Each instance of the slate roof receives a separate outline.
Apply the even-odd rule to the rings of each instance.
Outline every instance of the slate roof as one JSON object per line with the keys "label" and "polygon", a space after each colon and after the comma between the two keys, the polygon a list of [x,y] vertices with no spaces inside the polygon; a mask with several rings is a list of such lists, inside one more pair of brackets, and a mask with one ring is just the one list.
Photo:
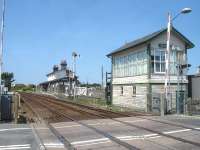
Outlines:
{"label": "slate roof", "polygon": [[[132,48],[139,45],[149,41],[154,38],[155,38],[164,32],[168,31],[167,30],[167,28],[164,28],[160,30],[152,33],[148,35],[133,41],[128,43],[113,51],[106,56],[108,57],[119,52],[126,50],[129,48]],[[173,26],[171,31],[175,33],[178,37],[186,43],[188,49],[195,47],[193,46],[195,45],[182,34],[176,29]]]}
{"label": "slate roof", "polygon": [[69,81],[69,78],[67,77],[63,77],[63,78],[51,80],[52,81],[46,81],[39,84],[40,85],[49,84],[49,83],[62,82],[67,81],[65,82]]}

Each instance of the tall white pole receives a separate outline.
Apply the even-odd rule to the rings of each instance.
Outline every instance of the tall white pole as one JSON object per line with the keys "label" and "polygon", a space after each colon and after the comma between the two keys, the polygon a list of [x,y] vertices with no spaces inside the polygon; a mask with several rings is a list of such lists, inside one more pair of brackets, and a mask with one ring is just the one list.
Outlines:
{"label": "tall white pole", "polygon": [[74,100],[76,96],[76,82],[75,78],[76,72],[76,56],[74,56],[74,61],[73,59],[74,63],[74,72],[73,76],[74,82]]}
{"label": "tall white pole", "polygon": [[3,43],[4,37],[3,39],[4,35],[4,25],[5,11],[5,0],[3,0],[2,10],[1,25],[1,34],[0,32],[1,36],[0,51],[0,82],[1,90],[0,88],[1,91],[0,92],[2,92],[2,80],[1,76],[2,72],[3,58]]}
{"label": "tall white pole", "polygon": [[178,110],[180,110],[179,106],[180,92],[179,93],[180,89],[179,90],[180,84],[179,82],[180,78],[179,80],[180,76],[180,55],[181,57],[180,52],[177,51],[177,63],[178,61],[177,66],[177,101],[176,106],[177,104],[176,108],[177,106],[177,112],[179,115],[180,111]]}
{"label": "tall white pole", "polygon": [[101,71],[102,83],[102,88],[101,86],[102,90],[104,86],[104,73],[103,66],[102,64]]}
{"label": "tall white pole", "polygon": [[165,98],[167,102],[167,111],[170,111],[171,109],[171,104],[169,92],[170,88],[170,65],[169,67],[170,61],[170,45],[171,29],[171,16],[172,15],[168,14],[168,18],[167,31],[167,47],[165,53],[165,62],[166,60],[165,69],[165,83],[164,87],[165,91]]}
{"label": "tall white pole", "polygon": [[73,84],[73,98],[75,101],[76,91],[76,79],[75,81],[76,73],[76,59],[77,55],[74,51],[72,54],[73,60],[73,81],[74,79]]}

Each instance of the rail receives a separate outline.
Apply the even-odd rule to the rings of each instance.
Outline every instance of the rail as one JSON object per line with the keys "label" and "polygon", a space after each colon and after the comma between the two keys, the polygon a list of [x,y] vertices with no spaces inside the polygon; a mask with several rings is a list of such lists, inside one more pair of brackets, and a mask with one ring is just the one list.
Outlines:
{"label": "rail", "polygon": [[[95,128],[94,127],[79,121],[69,116],[69,114],[67,114],[61,111],[59,111],[53,107],[47,106],[49,105],[42,104],[45,100],[45,98],[47,102],[47,98],[40,96],[40,98],[43,98],[43,102],[40,101],[39,103],[50,110],[55,113],[58,113],[64,117],[68,118],[69,120],[74,121],[93,130],[97,131],[96,132],[101,134],[107,137],[113,141],[129,149],[138,149],[137,147],[133,147],[127,143],[124,142],[111,135],[100,130]],[[126,122],[118,120],[118,119],[113,118],[109,116],[97,115],[99,116],[103,118],[108,117],[108,118],[113,120],[114,121],[119,122],[128,126],[129,126],[144,130],[154,133],[158,134],[158,135],[162,136],[176,140],[186,143],[194,145],[200,147],[200,143],[196,142],[195,142],[178,137],[177,137],[167,134],[154,130],[144,127],[143,127]],[[200,131],[197,129],[193,128],[182,125],[178,125],[173,123],[168,123],[161,121],[156,120],[143,117],[139,116],[136,117],[149,120],[159,122],[165,124],[167,124],[180,127]],[[95,111],[105,111],[107,110],[102,110],[98,109]],[[88,111],[84,110],[81,110],[82,113],[84,111],[88,113]],[[83,105],[78,104],[78,106],[84,107],[83,106]],[[122,114],[125,116],[129,116],[130,118],[130,115]],[[89,108],[88,106],[84,106],[85,108]],[[48,98],[48,102],[49,100],[51,98]],[[54,104],[58,102],[53,102]],[[115,113],[115,112],[113,113],[118,114],[120,113]],[[67,105],[68,101],[67,103],[64,105]],[[91,112],[89,113],[90,115],[91,113]],[[93,109],[95,108],[90,108]],[[73,109],[75,109],[74,107]],[[78,111],[80,111],[79,109]],[[94,114],[96,115],[98,114]]]}

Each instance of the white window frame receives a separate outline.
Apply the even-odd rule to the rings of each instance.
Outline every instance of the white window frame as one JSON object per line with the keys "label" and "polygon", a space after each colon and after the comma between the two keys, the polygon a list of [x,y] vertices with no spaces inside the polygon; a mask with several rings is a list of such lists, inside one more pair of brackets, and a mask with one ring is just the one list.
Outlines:
{"label": "white window frame", "polygon": [[[165,70],[164,68],[164,72],[160,71],[162,70],[161,66],[162,68],[162,63],[166,64],[164,63],[166,63],[164,59],[164,62],[161,58],[161,51],[164,52],[164,56],[165,54],[165,49],[154,49],[153,52],[153,57],[154,59],[151,63],[153,62],[154,66],[152,69],[153,69],[153,72],[151,73],[160,74],[165,74]],[[176,56],[176,52],[175,50],[171,50],[170,55],[170,63],[169,61],[170,67],[168,68],[173,70],[170,71],[170,74],[176,74],[176,69],[174,67],[176,67],[177,63]],[[158,61],[154,58],[156,57],[155,55],[156,51],[159,51],[160,55],[160,60]],[[160,67],[159,71],[156,70],[156,63],[159,63]],[[166,60],[165,56],[164,57]],[[172,67],[173,66],[173,69]]]}
{"label": "white window frame", "polygon": [[[161,66],[162,68],[162,63],[166,64],[165,63],[165,59],[164,61],[160,58],[162,58],[161,52],[164,52],[164,57],[166,60],[165,55],[165,50],[163,49],[156,49],[152,52],[154,52],[154,57],[153,64],[154,62],[154,66],[153,70],[154,68],[154,73],[165,74],[165,70],[163,73],[161,70],[162,70]],[[160,59],[158,62],[155,58],[156,56],[155,55],[156,51],[159,51],[160,55],[159,54]],[[160,71],[157,71],[156,68],[156,63],[159,63],[160,69],[159,68]]]}

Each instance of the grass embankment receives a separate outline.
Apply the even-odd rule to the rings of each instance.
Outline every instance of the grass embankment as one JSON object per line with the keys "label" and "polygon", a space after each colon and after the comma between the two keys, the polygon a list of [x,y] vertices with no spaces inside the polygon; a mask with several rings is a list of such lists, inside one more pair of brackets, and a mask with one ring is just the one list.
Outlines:
{"label": "grass embankment", "polygon": [[76,97],[74,100],[73,97],[67,97],[63,95],[62,96],[60,95],[55,95],[58,97],[63,99],[64,100],[70,101],[76,103],[85,105],[90,106],[96,107],[108,110],[111,110],[117,112],[130,112],[134,111],[143,112],[142,110],[135,108],[131,108],[125,107],[114,105],[107,105],[107,103],[105,99],[96,98],[90,97]]}

